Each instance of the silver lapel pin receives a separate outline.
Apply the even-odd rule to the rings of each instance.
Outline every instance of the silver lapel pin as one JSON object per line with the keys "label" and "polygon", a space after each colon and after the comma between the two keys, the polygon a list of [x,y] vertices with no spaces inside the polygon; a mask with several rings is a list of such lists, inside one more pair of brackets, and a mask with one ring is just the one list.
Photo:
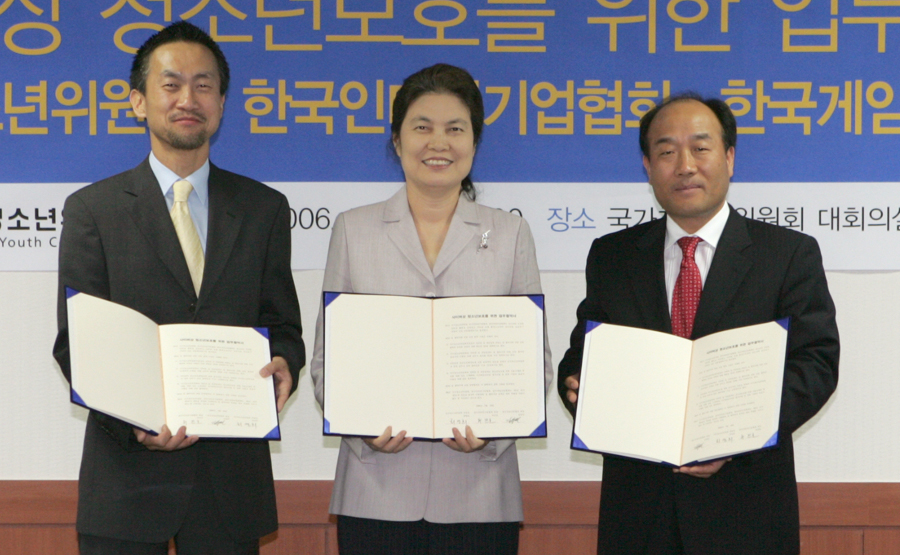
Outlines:
{"label": "silver lapel pin", "polygon": [[477,249],[477,252],[488,248],[488,240],[491,230],[488,230],[482,234],[480,243]]}

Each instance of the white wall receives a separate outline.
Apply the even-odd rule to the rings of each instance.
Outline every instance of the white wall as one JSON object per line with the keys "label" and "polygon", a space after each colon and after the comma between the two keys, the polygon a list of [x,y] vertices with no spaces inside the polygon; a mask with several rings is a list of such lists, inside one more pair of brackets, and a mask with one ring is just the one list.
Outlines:
{"label": "white wall", "polygon": [[[900,273],[854,273],[830,272],[827,277],[837,308],[842,342],[841,375],[837,393],[819,415],[795,434],[798,479],[802,481],[847,482],[900,482],[900,320]],[[68,402],[68,387],[50,353],[55,336],[56,273],[0,272],[0,418],[4,448],[0,449],[0,480],[61,480],[77,478],[86,411]],[[339,440],[321,436],[321,414],[315,403],[308,373],[303,371],[298,390],[283,413],[283,441],[271,443],[277,479],[332,479]],[[524,480],[600,480],[601,456],[569,450],[571,421],[553,390],[548,402],[549,438],[519,441],[521,473]],[[558,362],[566,348],[575,317],[575,309],[585,293],[582,272],[546,272],[542,274],[554,361]],[[322,271],[294,272],[301,306],[307,349],[311,352],[322,277]]]}

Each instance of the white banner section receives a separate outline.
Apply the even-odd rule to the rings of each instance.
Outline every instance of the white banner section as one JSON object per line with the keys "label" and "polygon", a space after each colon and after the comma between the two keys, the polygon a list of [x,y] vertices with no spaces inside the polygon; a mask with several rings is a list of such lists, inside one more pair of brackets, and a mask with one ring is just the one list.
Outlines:
{"label": "white banner section", "polygon": [[[826,270],[900,270],[900,188],[897,183],[733,183],[727,200],[745,216],[809,234],[819,240]],[[487,183],[478,185],[479,203],[520,214],[528,220],[535,238],[539,265],[542,270],[583,271],[592,239],[664,216],[647,183]],[[64,198],[85,184],[0,184],[0,271],[56,271]],[[400,187],[400,183],[278,183],[269,183],[288,197],[292,210],[292,263],[294,270],[324,269],[332,223],[339,212],[387,199]]]}

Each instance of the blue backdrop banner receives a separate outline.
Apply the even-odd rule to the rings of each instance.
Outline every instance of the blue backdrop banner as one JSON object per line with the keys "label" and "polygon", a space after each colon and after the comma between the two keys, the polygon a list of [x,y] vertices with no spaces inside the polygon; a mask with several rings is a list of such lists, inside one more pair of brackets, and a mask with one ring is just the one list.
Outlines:
{"label": "blue backdrop banner", "polygon": [[405,76],[438,60],[464,66],[476,77],[485,96],[488,123],[474,172],[475,180],[501,182],[633,182],[645,180],[636,147],[638,117],[668,93],[689,89],[726,98],[741,126],[735,179],[746,182],[822,182],[895,181],[900,172],[900,101],[894,98],[900,83],[900,3],[889,0],[383,0],[93,0],[85,3],[54,0],[7,0],[0,3],[0,72],[4,87],[0,131],[2,182],[90,182],[135,165],[149,150],[145,128],[129,114],[127,79],[133,52],[151,33],[172,21],[186,18],[206,29],[220,42],[233,68],[225,119],[213,146],[213,162],[264,181],[397,181],[400,169],[387,154],[391,97]]}
{"label": "blue backdrop banner", "polygon": [[899,270],[900,198],[893,185],[900,173],[900,100],[894,97],[900,82],[900,2],[893,0],[443,0],[97,0],[76,3],[57,0],[5,0],[0,3],[0,73],[3,83],[0,125],[0,243],[0,270],[54,270],[63,198],[77,187],[136,166],[149,152],[147,127],[130,112],[128,76],[135,48],[168,23],[185,18],[208,30],[228,56],[232,76],[223,123],[213,140],[212,161],[227,169],[274,184],[288,194],[294,211],[294,268],[323,268],[331,222],[338,211],[389,197],[403,176],[388,147],[392,98],[404,77],[439,60],[468,68],[478,81],[486,102],[486,126],[473,172],[488,204],[523,214],[534,229],[542,270],[581,270],[591,238],[662,215],[645,183],[637,137],[639,117],[668,94],[689,90],[725,99],[737,117],[739,136],[734,179],[747,187],[728,198],[751,217],[811,233],[822,243],[827,269]]}

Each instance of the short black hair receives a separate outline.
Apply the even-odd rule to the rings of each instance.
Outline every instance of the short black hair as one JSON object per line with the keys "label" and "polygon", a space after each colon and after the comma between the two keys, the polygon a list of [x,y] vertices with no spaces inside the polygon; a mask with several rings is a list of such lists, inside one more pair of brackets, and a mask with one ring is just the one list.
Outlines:
{"label": "short black hair", "polygon": [[[422,95],[430,93],[447,93],[456,96],[468,109],[471,122],[475,146],[479,145],[484,125],[484,108],[482,96],[477,85],[469,72],[464,69],[444,63],[439,63],[423,69],[407,77],[398,91],[392,104],[391,139],[389,148],[395,155],[394,142],[399,136],[405,118],[410,105]],[[462,181],[462,190],[470,200],[475,200],[476,194],[470,172]]]}
{"label": "short black hair", "polygon": [[640,121],[639,143],[643,155],[649,158],[648,132],[653,120],[663,108],[673,103],[691,100],[699,102],[708,107],[716,116],[722,128],[722,137],[726,153],[731,147],[736,147],[737,137],[737,127],[735,118],[729,106],[723,100],[716,98],[705,98],[695,92],[689,91],[669,97],[643,115]]}
{"label": "short black hair", "polygon": [[149,72],[149,62],[152,52],[160,46],[175,42],[184,42],[200,44],[210,50],[216,60],[220,82],[220,94],[224,96],[228,88],[230,77],[228,63],[222,51],[216,42],[204,31],[198,27],[186,21],[179,21],[166,27],[148,38],[138,50],[132,62],[130,81],[131,88],[145,94],[146,90],[146,79]]}

